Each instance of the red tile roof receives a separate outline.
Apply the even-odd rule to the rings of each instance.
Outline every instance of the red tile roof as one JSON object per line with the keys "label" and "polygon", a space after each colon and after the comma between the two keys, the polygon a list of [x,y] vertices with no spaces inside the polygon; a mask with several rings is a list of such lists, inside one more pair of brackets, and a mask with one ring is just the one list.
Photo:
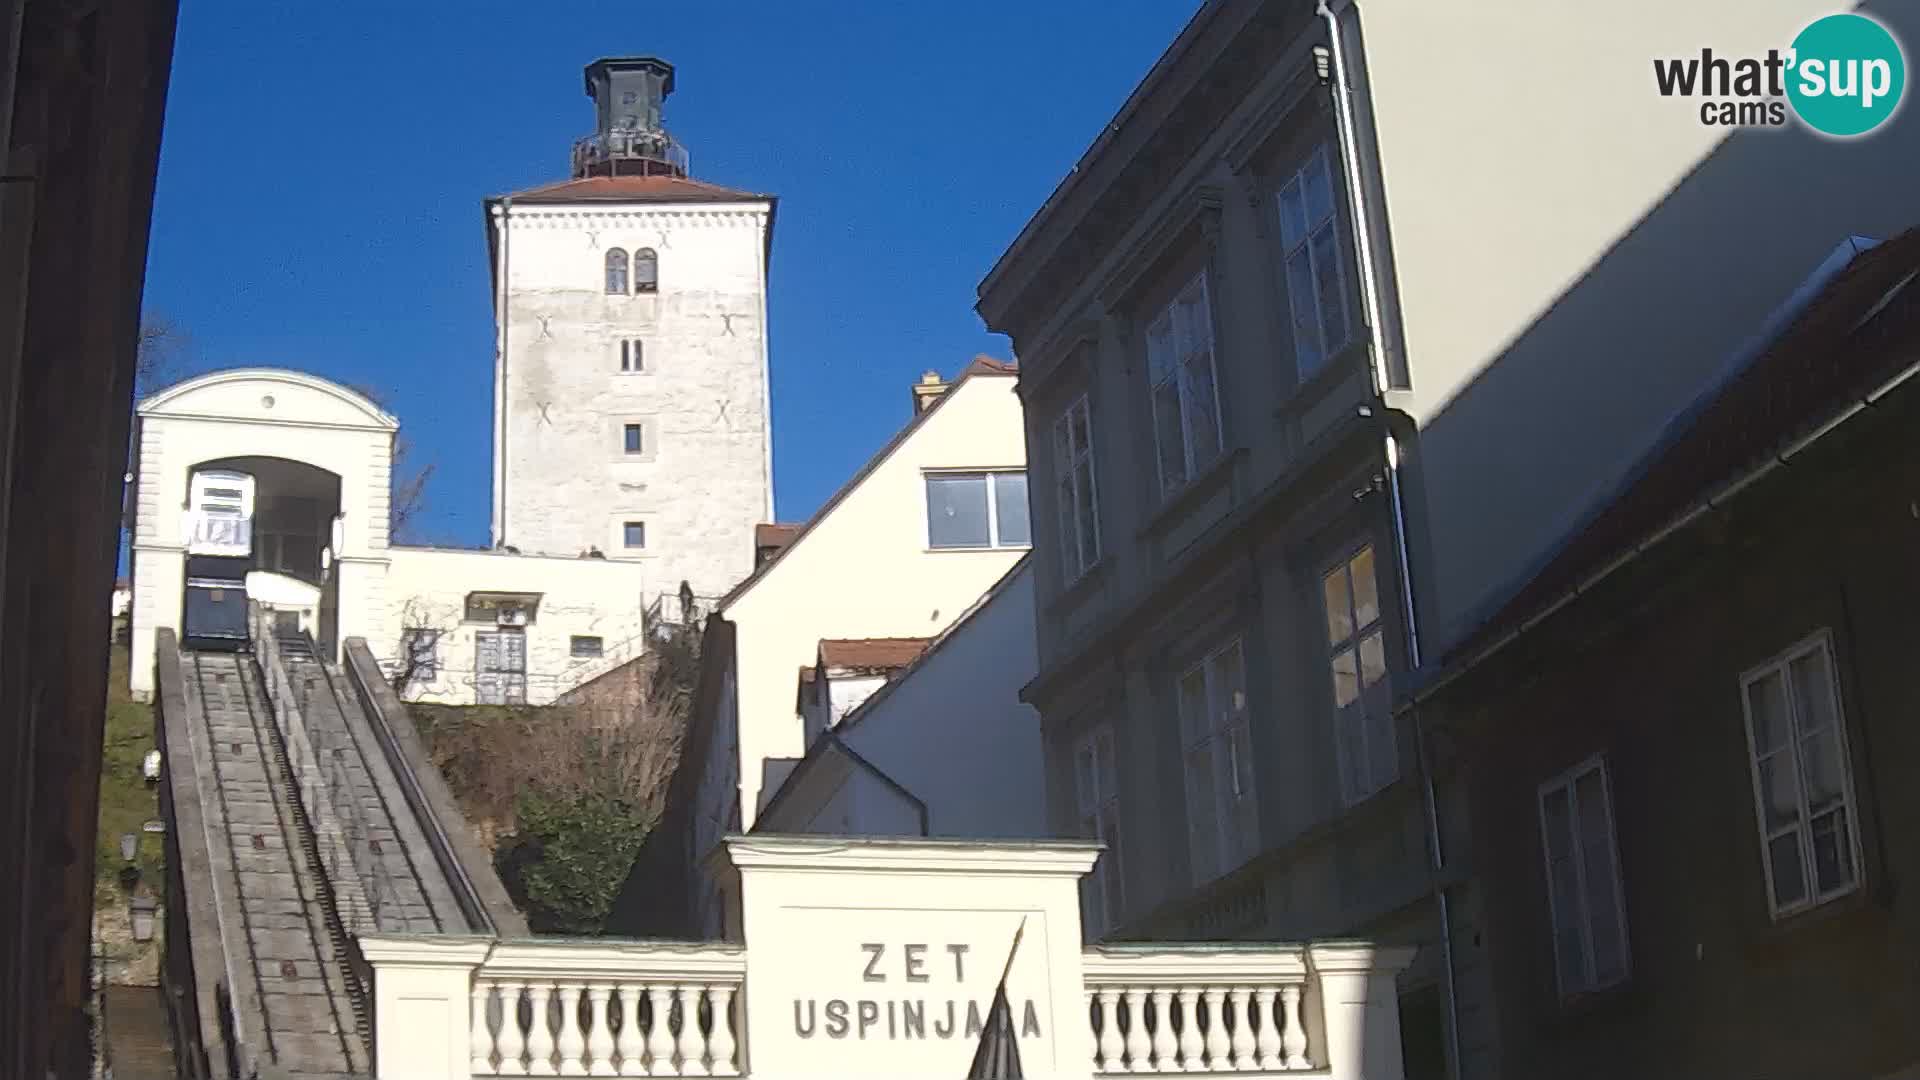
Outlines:
{"label": "red tile roof", "polygon": [[1859,254],[1824,286],[1779,335],[1747,366],[1730,377],[1632,471],[1626,485],[1564,539],[1548,560],[1445,658],[1448,666],[1464,660],[1553,604],[1590,577],[1679,519],[1709,494],[1830,423],[1843,408],[1877,390],[1918,360],[1913,346],[1920,333],[1920,285],[1906,287],[1920,272],[1920,227]]}
{"label": "red tile roof", "polygon": [[769,200],[770,196],[733,189],[688,178],[666,175],[629,175],[590,177],[558,182],[513,193],[507,197],[518,203],[631,202],[728,202]]}
{"label": "red tile roof", "polygon": [[924,651],[932,639],[928,638],[869,638],[865,639],[822,639],[819,645],[820,666],[827,669],[892,670],[907,666]]}

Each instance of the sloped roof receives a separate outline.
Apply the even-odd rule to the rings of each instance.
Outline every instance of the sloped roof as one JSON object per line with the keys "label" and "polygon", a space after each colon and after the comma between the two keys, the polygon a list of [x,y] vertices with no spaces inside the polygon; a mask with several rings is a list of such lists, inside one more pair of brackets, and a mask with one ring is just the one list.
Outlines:
{"label": "sloped roof", "polygon": [[760,523],[755,526],[755,550],[766,548],[781,548],[792,542],[805,527],[801,523]]}
{"label": "sloped roof", "polygon": [[1836,422],[1841,412],[1909,369],[1919,359],[1913,346],[1920,329],[1920,287],[1909,287],[1920,272],[1920,231],[1918,227],[1860,254],[1821,288],[1777,338],[1679,421],[1628,475],[1627,484],[1564,537],[1539,570],[1518,584],[1489,617],[1447,653],[1444,667],[1470,666],[1494,642],[1534,619],[1597,573],[1621,561],[1677,525],[1708,495]]}
{"label": "sloped roof", "polygon": [[734,189],[689,178],[666,175],[626,175],[589,177],[556,182],[512,193],[504,197],[523,204],[591,202],[661,202],[665,203],[710,202],[771,201],[771,196]]}
{"label": "sloped roof", "polygon": [[853,474],[790,539],[786,545],[760,565],[723,597],[716,606],[716,613],[721,614],[770,572],[855,490],[870,475],[949,401],[968,380],[976,376],[1017,377],[1019,368],[1015,364],[980,355],[974,358],[954,381],[931,405],[913,414],[891,439]]}
{"label": "sloped roof", "polygon": [[822,639],[819,644],[819,658],[822,666],[828,669],[893,670],[907,666],[923,652],[933,639],[929,638],[865,638],[861,639]]}

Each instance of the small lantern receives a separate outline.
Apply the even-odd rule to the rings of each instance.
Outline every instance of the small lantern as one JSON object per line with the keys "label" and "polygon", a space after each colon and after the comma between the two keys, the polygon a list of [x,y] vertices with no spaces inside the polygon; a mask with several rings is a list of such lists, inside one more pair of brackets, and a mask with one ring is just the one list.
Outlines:
{"label": "small lantern", "polygon": [[133,833],[126,833],[120,839],[120,850],[124,860],[129,863],[135,862],[138,851],[138,835]]}
{"label": "small lantern", "polygon": [[130,903],[130,913],[133,938],[137,942],[147,942],[153,939],[157,903],[152,896],[143,894],[134,897]]}
{"label": "small lantern", "polygon": [[155,783],[160,779],[162,767],[162,754],[157,748],[148,752],[144,759],[142,768],[144,779],[150,783]]}

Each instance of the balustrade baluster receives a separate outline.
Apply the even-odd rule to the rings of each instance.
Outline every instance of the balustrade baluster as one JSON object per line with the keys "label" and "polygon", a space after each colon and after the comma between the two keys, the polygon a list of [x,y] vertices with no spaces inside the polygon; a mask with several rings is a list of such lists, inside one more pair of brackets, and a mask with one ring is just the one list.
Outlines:
{"label": "balustrade baluster", "polygon": [[1274,1008],[1278,988],[1263,985],[1254,991],[1254,1012],[1257,1028],[1255,1035],[1255,1064],[1259,1070],[1271,1071],[1282,1067],[1280,1056],[1282,1045],[1280,1027]]}
{"label": "balustrade baluster", "polygon": [[1206,1026],[1203,1033],[1207,1070],[1215,1072],[1226,1071],[1228,1067],[1229,1031],[1224,1005],[1227,988],[1216,985],[1205,988],[1203,995],[1207,1016]]}
{"label": "balustrade baluster", "polygon": [[677,1035],[676,1047],[682,1076],[708,1076],[705,1058],[705,1037],[699,1026],[699,1008],[703,989],[697,985],[676,984],[673,991],[680,1002],[681,1027]]}
{"label": "balustrade baluster", "polygon": [[525,1037],[520,1022],[520,1008],[524,984],[512,981],[499,982],[502,1011],[502,1020],[498,1044],[500,1059],[498,1068],[500,1075],[515,1076],[528,1075],[524,1059]]}
{"label": "balustrade baluster", "polygon": [[621,1005],[621,1027],[618,1037],[617,1049],[621,1060],[619,1074],[623,1076],[638,1076],[646,1074],[644,1055],[645,1046],[640,1017],[640,987],[636,984],[626,983],[619,986],[617,991]]}
{"label": "balustrade baluster", "polygon": [[581,1058],[585,1049],[585,1039],[579,1023],[579,1001],[581,994],[581,985],[570,982],[561,984],[558,991],[560,1020],[558,1047],[560,1058],[558,1074],[568,1076],[583,1076],[587,1073]]}
{"label": "balustrade baluster", "polygon": [[1150,1060],[1151,1048],[1146,1022],[1145,995],[1140,987],[1127,987],[1124,991],[1129,1026],[1125,1034],[1126,1073],[1142,1073],[1153,1071]]}
{"label": "balustrade baluster", "polygon": [[553,1064],[554,1045],[549,1005],[554,984],[549,982],[538,982],[530,985],[531,1021],[528,1042],[528,1071],[530,1075],[550,1076],[557,1074]]}
{"label": "balustrade baluster", "polygon": [[491,983],[476,978],[471,989],[470,1054],[470,1072],[477,1075],[487,1075],[495,1072],[492,1058],[495,1044],[493,1033],[488,1022],[488,1005],[493,987]]}
{"label": "balustrade baluster", "polygon": [[665,1076],[676,1075],[673,1059],[673,1039],[670,1027],[672,1001],[670,988],[656,984],[648,987],[647,992],[651,1010],[652,1021],[647,1039],[648,1075]]}
{"label": "balustrade baluster", "polygon": [[1282,1036],[1282,1045],[1284,1056],[1284,1067],[1293,1070],[1303,1070],[1311,1067],[1308,1057],[1308,1041],[1301,1015],[1302,988],[1296,984],[1282,987],[1281,995],[1284,1018],[1284,1030]]}
{"label": "balustrade baluster", "polygon": [[605,983],[593,983],[586,989],[590,1007],[589,1026],[586,1048],[588,1074],[595,1076],[613,1076],[618,1074],[613,1061],[614,1041],[609,1022],[608,1004],[611,987]]}
{"label": "balustrade baluster", "polygon": [[1101,1071],[1109,1073],[1125,1072],[1123,1057],[1124,1049],[1118,1007],[1119,992],[1114,988],[1106,987],[1098,990],[1098,997],[1101,1008],[1102,1022],[1096,1041],[1101,1061]]}
{"label": "balustrade baluster", "polygon": [[1230,1049],[1233,1067],[1239,1071],[1251,1071],[1257,1067],[1254,1058],[1255,1041],[1249,1011],[1253,993],[1252,988],[1244,986],[1232,987],[1229,1009],[1234,1023],[1230,1036]]}
{"label": "balustrade baluster", "polygon": [[735,991],[731,985],[719,984],[709,990],[712,1006],[712,1030],[708,1041],[712,1062],[712,1076],[739,1076],[739,1069],[735,1057],[737,1047],[734,1035],[732,1009]]}
{"label": "balustrade baluster", "polygon": [[1156,987],[1151,992],[1154,1019],[1153,1044],[1154,1067],[1156,1071],[1167,1072],[1180,1071],[1176,1057],[1177,1045],[1175,1032],[1170,1010],[1172,991],[1163,987]]}
{"label": "balustrade baluster", "polygon": [[1181,1064],[1184,1071],[1193,1072],[1203,1071],[1204,1065],[1201,1056],[1203,1048],[1198,1011],[1196,1006],[1197,988],[1192,986],[1183,986],[1178,989],[1179,1010],[1181,1015],[1181,1029],[1179,1041]]}

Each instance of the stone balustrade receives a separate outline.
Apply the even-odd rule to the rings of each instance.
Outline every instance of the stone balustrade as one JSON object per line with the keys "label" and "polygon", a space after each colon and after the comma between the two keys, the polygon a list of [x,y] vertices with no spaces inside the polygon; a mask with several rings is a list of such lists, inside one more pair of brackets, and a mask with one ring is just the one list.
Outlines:
{"label": "stone balustrade", "polygon": [[1403,1080],[1395,980],[1412,950],[1364,943],[1082,945],[1078,886],[1098,849],[1085,843],[755,835],[727,838],[718,853],[736,886],[724,899],[732,943],[381,935],[361,936],[359,949],[374,969],[376,1075],[411,1080],[480,1080],[526,1076],[750,1076],[757,1080],[844,1080],[965,1075],[999,984],[1005,983],[1025,1076],[1061,1080],[1171,1072],[1215,1076]]}

